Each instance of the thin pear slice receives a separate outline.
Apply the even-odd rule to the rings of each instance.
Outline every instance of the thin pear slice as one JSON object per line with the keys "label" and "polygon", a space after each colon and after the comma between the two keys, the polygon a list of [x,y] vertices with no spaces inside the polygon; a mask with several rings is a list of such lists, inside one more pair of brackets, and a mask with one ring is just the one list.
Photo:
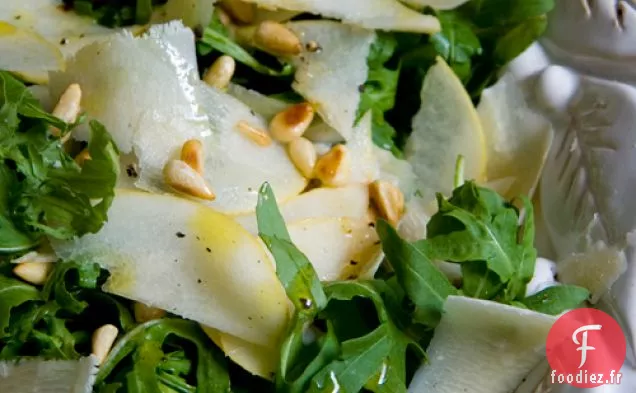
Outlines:
{"label": "thin pear slice", "polygon": [[250,373],[271,380],[276,371],[280,356],[280,351],[276,346],[269,347],[251,343],[231,335],[206,326],[202,326],[203,330],[222,351],[234,362]]}
{"label": "thin pear slice", "polygon": [[627,263],[624,251],[620,250],[615,247],[609,247],[600,243],[590,247],[586,252],[574,254],[563,260],[558,262],[557,269],[559,279],[562,283],[577,285],[587,289],[591,292],[590,302],[596,304],[612,287],[617,280],[627,269]]}
{"label": "thin pear slice", "polygon": [[417,370],[408,392],[453,393],[468,391],[475,393],[508,393],[514,390],[545,355],[545,344],[548,333],[556,317],[489,301],[458,296],[449,296],[446,301],[444,314],[427,351],[429,361]]}
{"label": "thin pear slice", "polygon": [[[369,198],[368,187],[365,185],[353,185],[339,188],[317,188],[292,198],[279,206],[282,215],[286,223],[302,221],[307,219],[322,218],[330,218],[347,217],[355,219],[361,219],[366,216],[369,206]],[[258,230],[255,213],[235,216],[235,220],[251,233],[258,234]]]}
{"label": "thin pear slice", "polygon": [[369,184],[378,178],[380,174],[380,168],[378,158],[376,154],[375,145],[372,138],[372,114],[369,110],[360,120],[358,124],[353,128],[351,136],[347,144],[350,153],[351,161],[350,182],[355,183]]}
{"label": "thin pear slice", "polygon": [[[113,30],[99,25],[90,17],[81,16],[74,13],[63,10],[58,0],[25,0],[21,1],[0,1],[0,20],[10,23],[16,27],[30,31],[42,37],[58,50],[62,54],[62,58],[68,58],[80,48],[96,40],[111,34]],[[17,69],[13,71],[19,71],[20,76],[33,83],[48,83],[48,70],[23,70]],[[50,49],[39,52],[33,52],[31,56],[41,58],[44,62],[50,55]],[[3,60],[10,60],[12,56],[7,56],[3,49]],[[51,70],[62,70],[62,66]]]}
{"label": "thin pear slice", "polygon": [[283,288],[278,280],[271,261],[260,242],[230,218],[204,205],[178,197],[119,189],[109,213],[108,221],[99,233],[71,241],[53,243],[53,248],[62,259],[99,263],[112,274],[103,289],[108,292],[174,313],[236,336],[247,341],[263,345],[274,345],[284,330],[289,316],[289,304]]}
{"label": "thin pear slice", "polygon": [[345,218],[330,218],[310,219],[289,224],[288,228],[292,241],[310,260],[321,281],[331,281],[343,279],[368,278],[374,274],[381,251],[381,247],[373,224],[366,220]]}
{"label": "thin pear slice", "polygon": [[374,154],[379,166],[379,173],[378,178],[390,182],[401,190],[407,200],[411,199],[416,191],[417,179],[412,166],[408,161],[398,158],[389,151],[374,145],[373,148]]}
{"label": "thin pear slice", "polygon": [[39,358],[17,361],[13,360],[0,362],[0,385],[3,393],[27,393],[31,392],[46,393],[58,393],[62,392],[85,393],[93,392],[93,387],[98,370],[97,357],[90,356],[75,360],[47,360]]}
{"label": "thin pear slice", "polygon": [[[493,86],[485,90],[482,95],[478,110],[488,149],[487,178],[489,182],[506,181],[506,179],[514,179],[513,183],[504,189],[499,190],[506,199],[510,199],[523,195],[531,198],[537,186],[553,140],[554,134],[551,124],[542,116],[530,109],[519,83],[511,74],[506,74]],[[497,184],[503,187],[503,182]]]}
{"label": "thin pear slice", "polygon": [[435,65],[430,68],[425,78],[421,92],[422,106],[413,119],[413,131],[406,144],[405,155],[419,178],[419,189],[426,200],[433,200],[437,191],[447,195],[453,190],[453,181],[458,154],[465,158],[465,178],[481,182],[485,180],[486,166],[486,147],[480,120],[470,98],[460,80],[442,58],[438,57]]}
{"label": "thin pear slice", "polygon": [[287,10],[307,12],[330,18],[340,19],[347,23],[371,29],[425,33],[434,33],[439,31],[441,27],[437,18],[417,12],[403,5],[397,0],[264,0],[246,0],[267,9],[274,9],[278,8]]}
{"label": "thin pear slice", "polygon": [[[254,90],[251,90],[236,84],[231,84],[228,86],[227,93],[238,99],[257,113],[265,118],[269,122],[275,115],[293,105],[282,100],[264,95]],[[317,115],[312,123],[302,136],[314,142],[319,141],[335,143],[343,141],[342,136],[332,127],[327,124]]]}
{"label": "thin pear slice", "polygon": [[373,31],[345,25],[334,21],[304,21],[290,23],[286,25],[299,36],[304,48],[309,41],[317,42],[321,50],[313,52],[304,52],[291,59],[296,68],[295,78],[292,88],[313,104],[324,121],[340,133],[345,140],[349,140],[352,135],[361,93],[358,87],[366,81],[368,72],[367,59],[375,35]]}
{"label": "thin pear slice", "polygon": [[0,21],[0,52],[2,55],[0,58],[0,69],[12,71],[33,72],[41,72],[53,70],[63,69],[65,65],[63,54],[56,45],[52,44],[37,33],[33,31],[17,27],[6,22]]}
{"label": "thin pear slice", "polygon": [[213,14],[216,0],[168,0],[165,4],[154,11],[150,22],[154,24],[177,20],[181,20],[186,26],[199,29],[206,27],[209,23]]}
{"label": "thin pear slice", "polygon": [[[205,141],[205,169],[204,176],[216,194],[216,200],[208,204],[220,211],[235,214],[253,212],[256,206],[258,189],[266,181],[276,190],[278,202],[283,202],[301,193],[308,181],[298,171],[290,159],[284,146],[274,141],[269,146],[261,146],[239,131],[238,126],[241,121],[261,130],[267,130],[267,124],[264,119],[234,97],[201,83],[195,90],[212,126],[214,135]],[[147,143],[152,143],[153,135],[149,133]]]}
{"label": "thin pear slice", "polygon": [[[163,40],[148,36],[137,38],[129,34],[119,33],[102,42],[95,43],[81,49],[72,60],[68,62],[66,71],[62,73],[51,73],[50,84],[52,96],[58,97],[70,83],[78,83],[82,88],[82,107],[89,117],[97,119],[106,126],[122,153],[132,153],[135,134],[148,129],[153,132],[156,139],[153,144],[154,154],[163,156],[156,159],[167,160],[175,143],[211,134],[207,120],[193,94],[194,85],[198,79],[196,72],[172,45]],[[73,133],[78,139],[85,139],[88,135],[87,130],[82,128]]]}

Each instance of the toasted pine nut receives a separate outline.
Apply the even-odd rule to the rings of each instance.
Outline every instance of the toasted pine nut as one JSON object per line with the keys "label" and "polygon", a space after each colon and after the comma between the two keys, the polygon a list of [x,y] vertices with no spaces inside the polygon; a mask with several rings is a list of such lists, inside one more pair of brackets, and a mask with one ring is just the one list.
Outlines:
{"label": "toasted pine nut", "polygon": [[311,105],[307,103],[300,103],[291,106],[280,112],[273,117],[270,123],[270,134],[276,139],[281,142],[290,142],[303,135],[313,120],[315,111]]}
{"label": "toasted pine nut", "polygon": [[198,173],[202,175],[204,170],[203,150],[203,146],[200,140],[192,139],[185,142],[181,150],[180,158],[193,169]]}
{"label": "toasted pine nut", "polygon": [[117,327],[111,324],[106,324],[95,330],[92,337],[92,355],[96,357],[98,365],[102,364],[108,355],[117,337],[119,332]]}
{"label": "toasted pine nut", "polygon": [[338,144],[332,148],[329,152],[318,159],[315,168],[315,175],[325,186],[337,187],[346,185],[349,179],[351,170],[350,165],[350,154],[348,149],[342,144]]}
{"label": "toasted pine nut", "polygon": [[208,68],[203,77],[204,83],[222,90],[226,88],[232,79],[236,66],[235,60],[230,56],[222,55]]}
{"label": "toasted pine nut", "polygon": [[272,140],[267,131],[254,127],[245,121],[241,120],[236,125],[237,129],[244,135],[260,146],[267,146],[271,144]]}
{"label": "toasted pine nut", "polygon": [[280,23],[272,21],[263,21],[258,26],[254,34],[254,41],[257,46],[266,51],[276,55],[296,55],[301,53],[302,49],[302,45],[298,37],[289,29]]}
{"label": "toasted pine nut", "polygon": [[13,273],[20,278],[25,281],[34,285],[43,285],[46,281],[53,268],[53,263],[27,262],[23,262],[25,263],[20,263],[13,269]]}
{"label": "toasted pine nut", "polygon": [[79,166],[83,166],[83,165],[87,160],[91,160],[91,157],[87,148],[84,148],[74,159],[74,160]]}
{"label": "toasted pine nut", "polygon": [[291,160],[305,178],[312,178],[317,159],[317,155],[316,150],[312,142],[305,138],[299,137],[288,144],[288,153]]}
{"label": "toasted pine nut", "polygon": [[226,11],[222,8],[220,7],[216,7],[214,12],[215,12],[218,17],[220,22],[225,26],[228,27],[232,25],[232,22],[230,17]]}
{"label": "toasted pine nut", "polygon": [[208,186],[202,176],[186,163],[180,160],[171,160],[165,165],[163,173],[166,183],[176,190],[192,196],[207,200],[213,200],[217,197]]}
{"label": "toasted pine nut", "polygon": [[53,252],[44,252],[32,251],[23,255],[18,258],[12,260],[11,262],[16,264],[29,263],[49,263],[56,262],[58,258]]}
{"label": "toasted pine nut", "polygon": [[253,22],[255,18],[255,5],[239,0],[223,0],[220,5],[231,15],[233,19],[237,21],[245,24],[249,24]]}
{"label": "toasted pine nut", "polygon": [[404,196],[398,187],[387,181],[382,181],[378,180],[369,185],[369,192],[370,198],[377,210],[379,215],[388,221],[393,226],[397,225],[404,212],[405,205]]}
{"label": "toasted pine nut", "polygon": [[[74,123],[79,115],[82,95],[82,92],[79,84],[73,83],[67,87],[67,88],[60,97],[60,98],[52,113],[52,115],[67,123]],[[60,136],[60,130],[56,128],[51,128],[51,133],[55,136]],[[64,136],[63,142],[66,142],[70,136],[70,132]]]}
{"label": "toasted pine nut", "polygon": [[142,323],[152,320],[159,319],[163,317],[167,314],[165,310],[149,306],[139,302],[135,302],[133,306],[134,315],[137,322]]}

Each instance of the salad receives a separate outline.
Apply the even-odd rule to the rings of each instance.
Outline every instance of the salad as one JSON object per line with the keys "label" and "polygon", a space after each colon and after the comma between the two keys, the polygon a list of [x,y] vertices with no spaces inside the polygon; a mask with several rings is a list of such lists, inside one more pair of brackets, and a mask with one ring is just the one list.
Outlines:
{"label": "salad", "polygon": [[536,188],[554,136],[551,124],[539,115],[507,67],[544,32],[553,0],[25,0],[0,3],[0,302],[0,390],[4,392],[289,392],[513,392],[542,359],[547,333],[559,314],[584,305],[612,284],[555,278],[554,264],[538,251]]}

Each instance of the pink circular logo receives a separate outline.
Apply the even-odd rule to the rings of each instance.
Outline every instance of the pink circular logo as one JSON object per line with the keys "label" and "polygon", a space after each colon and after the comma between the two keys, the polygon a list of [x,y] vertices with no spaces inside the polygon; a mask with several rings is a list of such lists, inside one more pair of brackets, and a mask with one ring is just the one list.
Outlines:
{"label": "pink circular logo", "polygon": [[607,384],[620,384],[621,377],[620,370],[625,360],[626,354],[626,342],[624,333],[617,322],[610,316],[602,311],[590,308],[583,308],[570,311],[559,317],[550,330],[547,338],[546,351],[547,359],[552,369],[551,374],[552,382],[558,384],[568,384],[578,388],[592,388]]}

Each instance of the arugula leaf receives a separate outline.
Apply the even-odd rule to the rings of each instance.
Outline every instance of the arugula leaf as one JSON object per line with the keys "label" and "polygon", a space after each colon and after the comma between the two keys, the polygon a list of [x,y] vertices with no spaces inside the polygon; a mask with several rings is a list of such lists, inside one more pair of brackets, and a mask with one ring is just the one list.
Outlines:
{"label": "arugula leaf", "polygon": [[294,70],[293,66],[288,63],[283,63],[282,68],[278,70],[268,67],[260,62],[241,46],[232,39],[228,30],[220,20],[218,14],[215,12],[209,25],[204,29],[202,37],[197,41],[197,52],[201,57],[209,54],[215,50],[224,54],[232,57],[237,61],[251,68],[255,71],[262,74],[273,76],[288,76],[293,74]]}
{"label": "arugula leaf", "polygon": [[397,47],[397,41],[393,35],[380,32],[371,47],[367,60],[369,69],[367,80],[361,87],[361,95],[357,115],[357,122],[370,110],[372,111],[372,129],[373,141],[377,146],[390,151],[399,156],[400,152],[395,145],[394,138],[397,131],[384,119],[384,113],[394,107],[400,69],[393,70],[388,68],[384,65],[391,59]]}
{"label": "arugula leaf", "polygon": [[23,282],[0,275],[0,339],[6,337],[6,329],[9,325],[10,312],[13,308],[29,301],[41,300],[39,292],[36,288]]}
{"label": "arugula leaf", "polygon": [[[44,288],[40,291],[31,286],[31,292],[35,291],[35,297],[22,298],[20,303],[16,301],[17,297],[7,299],[10,303],[8,326],[0,336],[0,358],[7,359],[23,356],[42,356],[57,359],[78,359],[81,352],[90,353],[90,338],[94,329],[106,323],[115,324],[125,331],[131,328],[133,324],[129,311],[116,299],[99,291],[98,287],[106,280],[106,273],[94,265],[85,265],[72,262],[58,262],[55,266]],[[0,283],[9,285],[4,288],[0,286],[0,293],[7,288],[9,295],[18,282],[0,275]]]}
{"label": "arugula leaf", "polygon": [[100,24],[110,27],[118,27],[136,24],[145,24],[150,21],[154,7],[165,4],[168,0],[102,0],[98,1],[90,0],[63,0],[66,7],[73,8],[78,14],[88,16],[94,19]]}
{"label": "arugula leaf", "polygon": [[470,77],[472,60],[471,59],[475,56],[481,55],[482,51],[481,44],[470,23],[461,15],[453,11],[441,11],[437,16],[440,21],[442,27],[441,31],[431,36],[430,41],[436,51],[456,73],[460,80],[465,81]]}
{"label": "arugula leaf", "polygon": [[[370,388],[374,391],[384,391],[380,386],[386,384],[392,387],[394,392],[406,392],[406,358],[408,349],[413,349],[418,360],[424,357],[424,352],[414,340],[402,332],[389,312],[380,292],[376,288],[373,282],[346,281],[330,283],[325,285],[325,290],[329,296],[330,304],[335,301],[344,301],[350,304],[357,299],[370,299],[374,307],[374,312],[378,319],[378,323],[370,332],[359,337],[348,338],[343,341],[340,356],[323,369],[314,377],[309,392],[332,391],[332,388],[338,387],[345,391],[358,392],[364,387]],[[347,319],[346,323],[350,323],[351,312],[339,315],[335,313],[332,317],[336,323],[336,318]],[[358,313],[366,312],[366,309],[359,309]]]}
{"label": "arugula leaf", "polygon": [[[180,319],[164,318],[147,322],[138,326],[119,339],[100,368],[96,378],[96,385],[103,387],[107,385],[107,379],[123,361],[132,355],[132,368],[125,373],[125,380],[119,381],[126,386],[128,391],[135,392],[160,391],[162,385],[174,388],[178,385],[185,387],[186,391],[194,391],[204,393],[230,393],[230,382],[225,360],[221,352],[214,347],[196,323]],[[165,366],[170,357],[164,353],[163,346],[169,343],[173,346],[180,346],[189,343],[195,346],[197,363],[193,378],[196,384],[196,390],[190,390],[181,373],[171,374]],[[174,335],[182,341],[176,342],[170,340]],[[190,368],[180,368],[181,371],[190,372]]]}
{"label": "arugula leaf", "polygon": [[326,305],[327,300],[318,277],[310,262],[305,255],[292,244],[283,219],[278,208],[274,194],[269,184],[265,183],[260,188],[256,211],[259,235],[273,255],[276,262],[276,272],[290,299],[294,304],[297,310],[301,313],[313,316]]}
{"label": "arugula leaf", "polygon": [[[437,195],[439,209],[427,226],[427,239],[419,242],[417,246],[425,251],[430,258],[460,263],[475,261],[485,261],[490,269],[498,275],[502,282],[508,282],[526,259],[526,249],[533,246],[518,243],[517,235],[519,231],[518,222],[519,218],[517,209],[512,205],[507,203],[493,191],[478,187],[474,182],[469,181],[453,191],[452,197],[447,202],[441,194]],[[532,214],[531,210],[526,213],[527,217]]]}
{"label": "arugula leaf", "polygon": [[583,288],[571,285],[559,285],[547,288],[533,295],[522,300],[523,304],[532,310],[551,315],[558,315],[568,310],[579,307],[582,303],[588,299],[590,295],[589,291]]}
{"label": "arugula leaf", "polygon": [[65,151],[59,139],[50,135],[50,128],[58,128],[64,135],[75,125],[68,125],[44,111],[24,85],[6,72],[0,70],[0,181],[0,254],[25,250],[36,246],[43,235],[64,239],[98,231],[104,222],[113,197],[119,169],[119,152],[104,127],[95,121],[90,122],[91,134],[88,148],[91,158],[81,169]]}
{"label": "arugula leaf", "polygon": [[415,321],[432,327],[436,326],[440,319],[445,300],[448,296],[458,294],[456,290],[445,275],[433,264],[427,254],[414,245],[402,239],[391,225],[383,220],[378,220],[376,227],[377,232],[382,242],[382,246],[388,260],[395,271],[398,281],[414,304],[416,308],[414,315]]}

